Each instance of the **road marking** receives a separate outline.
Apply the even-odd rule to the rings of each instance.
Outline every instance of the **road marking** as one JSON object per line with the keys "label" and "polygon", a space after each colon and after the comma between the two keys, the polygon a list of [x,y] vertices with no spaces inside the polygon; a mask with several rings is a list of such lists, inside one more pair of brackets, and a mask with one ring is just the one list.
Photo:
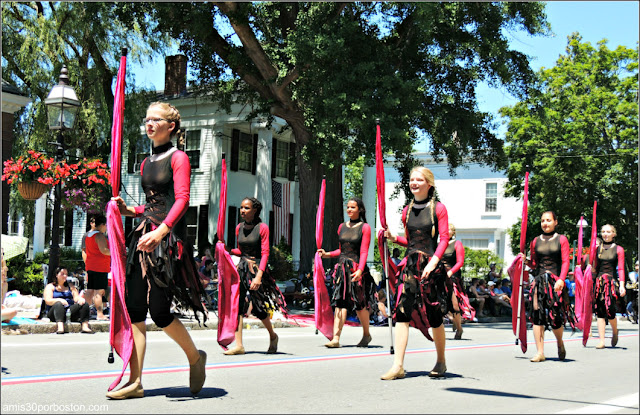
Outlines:
{"label": "road marking", "polygon": [[[55,342],[55,346],[65,346],[88,345],[109,345],[109,340],[107,337],[105,340],[99,341],[77,341]],[[43,344],[43,343],[36,344],[32,343],[7,343],[3,340],[1,347],[4,348],[9,348],[40,347],[49,349],[52,343]],[[174,343],[174,340],[167,337],[163,338],[154,339],[147,336],[147,344],[162,343]],[[279,338],[311,337],[316,335],[312,333],[307,333],[303,334],[279,334]],[[208,337],[193,336],[197,342],[217,342],[217,338],[215,334]],[[255,339],[266,338],[266,334],[258,335],[251,335],[243,334],[243,339]]]}
{"label": "road marking", "polygon": [[556,413],[561,414],[603,414],[612,413],[624,409],[633,409],[638,410],[638,404],[640,396],[639,392],[625,396],[619,397],[597,404],[588,405],[575,409],[566,410]]}
{"label": "road marking", "polygon": [[[325,355],[262,360],[225,363],[213,363],[205,365],[207,370],[212,370],[243,367],[251,367],[313,362],[373,357],[388,356],[389,351],[368,352],[334,355]],[[0,385],[5,386],[21,384],[40,383],[112,377],[121,374],[121,369],[111,371],[89,372],[45,375],[35,375],[19,377],[5,377],[1,380]],[[515,343],[511,341],[506,343],[498,343],[448,347],[447,351],[467,350],[502,347],[513,347]],[[172,373],[189,371],[189,366],[183,365],[181,366],[169,366],[145,369],[143,375]],[[406,350],[407,354],[436,352],[435,347],[415,349]],[[565,342],[582,341],[581,337],[573,339],[564,339]],[[620,335],[620,337],[636,337],[640,334]],[[555,339],[545,341],[545,343],[555,343]],[[124,374],[128,376],[128,369]],[[295,336],[307,336],[305,335],[291,335]],[[535,344],[534,341],[527,344]]]}

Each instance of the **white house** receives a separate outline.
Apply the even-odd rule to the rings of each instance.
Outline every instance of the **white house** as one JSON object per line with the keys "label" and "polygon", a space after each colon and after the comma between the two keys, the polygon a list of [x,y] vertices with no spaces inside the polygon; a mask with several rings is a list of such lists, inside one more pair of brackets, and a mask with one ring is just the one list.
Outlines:
{"label": "white house", "polygon": [[[506,174],[472,162],[454,170],[454,174],[450,174],[446,160],[437,163],[426,153],[417,153],[413,155],[434,173],[436,187],[440,200],[447,208],[449,220],[456,228],[456,237],[467,247],[474,249],[489,249],[503,259],[509,265],[514,257],[509,248],[510,240],[506,230],[519,220],[522,212],[522,201],[511,197],[504,197],[504,188],[507,181]],[[387,221],[390,228],[395,234],[404,235],[404,229],[401,222],[401,211],[406,204],[403,195],[395,199],[390,199],[395,187],[400,181],[400,176],[390,160],[385,166]],[[380,230],[379,217],[376,223]]]}

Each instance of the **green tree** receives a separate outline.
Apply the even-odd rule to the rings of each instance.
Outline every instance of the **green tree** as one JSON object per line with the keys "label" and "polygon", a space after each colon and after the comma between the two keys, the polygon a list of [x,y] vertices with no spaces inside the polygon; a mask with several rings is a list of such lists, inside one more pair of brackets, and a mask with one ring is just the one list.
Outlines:
{"label": "green tree", "polygon": [[[569,36],[565,55],[561,56],[553,68],[542,68],[538,73],[538,80],[525,99],[513,106],[501,108],[501,115],[508,117],[507,152],[510,163],[508,170],[508,196],[521,196],[526,163],[531,166],[527,243],[541,232],[539,222],[542,212],[549,210],[555,211],[559,218],[558,232],[566,235],[570,241],[577,239],[576,224],[582,214],[590,223],[594,198],[599,198],[597,213],[598,228],[609,222],[617,228],[617,242],[627,250],[627,263],[637,255],[638,207],[638,50],[620,46],[613,50],[608,48],[606,39],[598,42],[596,47],[584,41],[578,33]],[[518,252],[520,226],[519,222],[510,229],[513,253]],[[589,230],[584,241],[588,244]]]}
{"label": "green tree", "polygon": [[504,270],[504,264],[501,258],[491,251],[489,250],[476,250],[466,247],[465,248],[465,258],[462,275],[465,280],[469,281],[473,278],[485,279],[490,269],[490,263],[496,263],[496,268],[497,272],[502,271],[502,277],[506,276],[506,270]]}
{"label": "green tree", "polygon": [[[370,165],[374,155],[375,118],[381,118],[384,151],[392,153],[403,167],[410,164],[414,141],[419,137],[427,137],[433,156],[445,155],[453,168],[468,156],[485,163],[504,163],[502,141],[491,133],[491,116],[478,110],[475,89],[479,82],[486,80],[519,96],[532,76],[527,56],[509,48],[505,30],[521,28],[533,35],[546,33],[548,29],[543,3],[516,2],[510,3],[447,2],[429,3],[358,2],[352,3],[316,2],[301,3],[269,2],[237,3],[233,2],[179,3],[134,4],[139,18],[157,21],[160,32],[168,34],[179,41],[181,51],[188,57],[195,80],[192,84],[213,100],[229,107],[233,97],[250,104],[254,110],[251,116],[277,116],[284,119],[295,136],[301,204],[301,270],[310,271],[315,246],[313,239],[316,205],[322,175],[327,177],[326,229],[336,229],[342,217],[341,167],[364,155]],[[327,246],[336,246],[335,232],[325,232]],[[481,153],[470,149],[487,149]]]}
{"label": "green tree", "polygon": [[[128,59],[140,62],[149,60],[155,51],[161,52],[167,49],[170,40],[165,36],[151,36],[152,24],[144,20],[127,28],[122,20],[130,22],[133,13],[125,2],[117,8],[115,3],[71,2],[2,2],[2,78],[22,89],[34,102],[22,109],[16,118],[14,153],[30,148],[42,150],[50,148],[47,143],[55,140],[47,125],[47,112],[44,101],[52,87],[56,84],[63,64],[68,67],[71,83],[82,104],[74,129],[64,134],[64,140],[71,156],[98,156],[105,157],[109,155],[114,98],[112,89],[117,73],[122,47],[129,47]],[[140,120],[151,97],[147,91],[138,91],[131,86],[134,82],[133,74],[129,73],[125,114],[124,137],[139,137]]]}

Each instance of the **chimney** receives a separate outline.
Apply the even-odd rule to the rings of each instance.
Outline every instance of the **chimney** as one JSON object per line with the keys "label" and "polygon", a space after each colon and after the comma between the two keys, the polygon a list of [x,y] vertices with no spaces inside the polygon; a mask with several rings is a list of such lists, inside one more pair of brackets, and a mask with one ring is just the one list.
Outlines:
{"label": "chimney", "polygon": [[185,55],[174,55],[165,57],[165,81],[164,96],[175,96],[185,94],[187,89],[187,84],[186,80],[187,74],[187,59]]}

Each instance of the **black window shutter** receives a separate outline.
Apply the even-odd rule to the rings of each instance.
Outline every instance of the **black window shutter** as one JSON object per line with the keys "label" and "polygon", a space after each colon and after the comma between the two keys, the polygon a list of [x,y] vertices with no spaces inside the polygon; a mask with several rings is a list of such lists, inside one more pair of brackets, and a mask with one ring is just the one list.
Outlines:
{"label": "black window shutter", "polygon": [[197,239],[198,247],[199,251],[202,251],[204,246],[209,244],[208,231],[208,205],[201,205],[200,207],[198,221],[198,232]]}
{"label": "black window shutter", "polygon": [[253,137],[253,141],[252,162],[252,174],[255,175],[257,170],[257,159],[258,139],[258,134],[254,134]]}
{"label": "black window shutter", "polygon": [[274,245],[273,240],[275,219],[273,210],[272,209],[269,213],[269,241],[270,245]]}
{"label": "black window shutter", "polygon": [[131,144],[128,152],[127,165],[127,172],[130,173],[134,173],[135,155],[135,146]]}
{"label": "black window shutter", "polygon": [[294,245],[293,244],[293,220],[294,216],[293,214],[289,214],[289,227],[288,238],[290,242],[290,246]]}
{"label": "black window shutter", "polygon": [[234,206],[229,206],[228,208],[227,237],[227,243],[226,243],[229,248],[236,248],[236,242],[235,229],[237,224],[236,220],[237,216],[237,208]]}
{"label": "black window shutter", "polygon": [[65,211],[65,219],[64,242],[64,246],[72,246],[73,238],[73,229],[74,225],[73,214],[73,210]]}
{"label": "black window shutter", "polygon": [[277,162],[277,152],[278,140],[274,138],[272,140],[272,152],[271,173],[271,178],[275,178],[276,176]]}
{"label": "black window shutter", "polygon": [[295,179],[295,167],[296,163],[295,142],[290,142],[289,145],[289,168],[288,177],[289,181],[294,181]]}
{"label": "black window shutter", "polygon": [[238,171],[239,151],[240,130],[233,129],[232,134],[231,156],[231,160],[230,167],[231,171]]}

